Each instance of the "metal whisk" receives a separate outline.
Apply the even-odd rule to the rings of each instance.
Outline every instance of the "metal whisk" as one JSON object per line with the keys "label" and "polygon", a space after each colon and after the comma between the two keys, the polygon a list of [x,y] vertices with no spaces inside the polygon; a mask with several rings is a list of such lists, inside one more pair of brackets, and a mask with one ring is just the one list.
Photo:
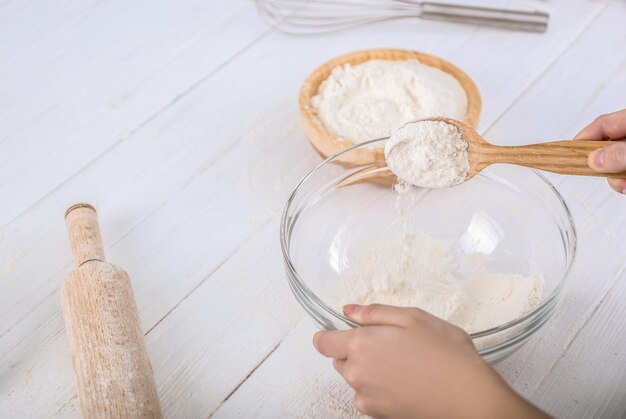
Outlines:
{"label": "metal whisk", "polygon": [[273,25],[278,24],[277,28],[283,32],[301,35],[331,32],[365,24],[388,20],[406,18],[417,18],[491,26],[514,30],[537,32],[546,32],[550,15],[539,11],[527,11],[460,5],[434,2],[424,2],[413,0],[255,0],[261,16]]}

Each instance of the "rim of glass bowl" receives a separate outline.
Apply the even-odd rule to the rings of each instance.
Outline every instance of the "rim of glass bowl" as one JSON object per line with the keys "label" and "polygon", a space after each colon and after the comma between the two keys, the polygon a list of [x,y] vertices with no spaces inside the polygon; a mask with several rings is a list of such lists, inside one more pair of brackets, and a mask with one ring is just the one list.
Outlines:
{"label": "rim of glass bowl", "polygon": [[[376,143],[385,141],[389,138],[380,138],[367,141],[354,145],[331,156],[321,162],[303,177],[294,188],[287,201],[283,210],[280,226],[280,240],[284,261],[291,273],[288,277],[291,286],[299,288],[306,298],[330,315],[353,327],[362,327],[362,325],[339,312],[322,301],[304,282],[298,273],[289,254],[291,229],[295,224],[302,210],[295,214],[296,219],[290,223],[289,212],[294,201],[300,190],[317,171],[328,164],[336,161],[343,155],[357,148],[369,146]],[[567,236],[569,242],[561,235],[566,251],[566,261],[567,265],[564,273],[558,284],[542,303],[526,314],[501,325],[482,331],[469,334],[471,338],[479,338],[493,335],[500,332],[505,331],[519,325],[541,313],[546,307],[550,308],[554,300],[558,298],[567,282],[576,254],[577,246],[577,235],[575,225],[570,211],[562,196],[546,177],[534,169],[528,169],[528,171],[538,177],[552,192],[556,197],[561,206],[566,218],[565,228],[569,234]],[[497,179],[479,172],[478,176],[486,177],[502,184],[503,179]],[[504,184],[510,188],[515,186],[507,182]],[[315,201],[308,204],[303,210],[315,203]],[[305,309],[308,313],[312,308]],[[568,245],[571,250],[567,253]],[[302,303],[298,297],[298,302]]]}

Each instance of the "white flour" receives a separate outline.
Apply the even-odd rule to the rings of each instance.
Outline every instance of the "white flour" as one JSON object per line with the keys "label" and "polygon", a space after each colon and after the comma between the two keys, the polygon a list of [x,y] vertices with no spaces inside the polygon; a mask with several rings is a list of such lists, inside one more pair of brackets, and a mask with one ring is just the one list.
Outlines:
{"label": "white flour", "polygon": [[318,93],[311,101],[313,108],[324,125],[338,136],[357,143],[373,139],[388,137],[397,129],[407,122],[439,116],[462,120],[466,117],[468,104],[467,96],[462,86],[453,76],[436,68],[425,65],[417,61],[397,61],[371,60],[359,65],[339,67],[334,69],[328,79],[321,83]]}
{"label": "white flour", "polygon": [[385,146],[385,158],[388,166],[396,175],[401,183],[432,188],[453,186],[463,182],[466,178],[469,170],[468,145],[457,127],[442,121],[416,121],[405,125],[393,133]]}
{"label": "white flour", "polygon": [[544,281],[540,274],[528,276],[490,272],[487,266],[489,261],[486,256],[477,254],[464,257],[456,253],[451,245],[443,241],[434,239],[423,233],[415,234],[402,233],[389,236],[370,249],[363,252],[355,259],[353,267],[341,280],[340,304],[356,303],[361,304],[381,303],[396,306],[418,307],[464,329],[469,333],[485,330],[505,323],[527,313],[540,303]]}

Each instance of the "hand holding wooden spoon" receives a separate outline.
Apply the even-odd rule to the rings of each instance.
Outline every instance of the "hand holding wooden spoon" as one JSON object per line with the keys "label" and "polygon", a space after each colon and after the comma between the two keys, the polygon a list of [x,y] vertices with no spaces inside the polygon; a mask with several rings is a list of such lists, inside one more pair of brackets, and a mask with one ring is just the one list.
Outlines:
{"label": "hand holding wooden spoon", "polygon": [[[592,152],[609,147],[626,152],[626,142],[615,141],[569,140],[517,146],[499,146],[491,144],[478,134],[474,128],[460,121],[447,118],[433,118],[414,122],[406,125],[429,124],[438,123],[439,128],[444,123],[457,128],[467,146],[467,158],[466,165],[469,169],[464,179],[456,177],[453,183],[442,182],[446,186],[452,186],[470,179],[487,167],[495,163],[503,163],[514,164],[561,174],[608,177],[612,179],[620,179],[617,184],[626,187],[626,171],[626,167],[615,169],[614,165],[605,171],[593,170],[599,165],[594,165],[589,156]],[[451,148],[456,154],[442,155],[434,150],[422,149],[429,146],[417,143],[422,138],[393,138],[402,131],[407,131],[404,126],[395,133],[386,147],[387,164],[375,163],[350,175],[337,184],[342,187],[365,180],[384,179],[392,179],[394,174],[406,183],[427,187],[441,187],[442,183],[433,182],[431,168],[445,174],[447,169],[458,164],[458,150]],[[421,173],[421,176],[407,177],[407,163],[403,163],[402,171],[396,171],[400,166],[389,160],[389,155],[394,153],[395,147],[403,147],[402,154],[407,155],[420,155],[408,172]],[[440,141],[453,141],[446,137],[443,130]],[[429,183],[421,184],[420,180],[429,178]],[[410,151],[406,145],[412,143]],[[605,154],[596,152],[594,156]],[[445,162],[449,158],[451,162]]]}
{"label": "hand holding wooden spoon", "polygon": [[474,128],[462,122],[445,118],[436,118],[458,127],[468,145],[468,153],[470,168],[466,180],[470,179],[488,166],[495,163],[503,163],[514,164],[561,174],[591,176],[599,176],[620,179],[626,179],[626,169],[615,173],[602,173],[591,168],[588,163],[589,156],[593,151],[615,145],[618,141],[605,141],[601,142],[590,140],[568,140],[517,146],[499,146],[491,144],[478,134]]}
{"label": "hand holding wooden spoon", "polygon": [[[606,173],[617,172],[626,170],[626,137],[626,109],[603,115],[597,118],[577,134],[575,139],[604,140],[623,140],[606,148],[590,153],[588,162],[590,166],[599,172]],[[609,185],[616,191],[626,195],[626,180],[622,179],[609,178]]]}

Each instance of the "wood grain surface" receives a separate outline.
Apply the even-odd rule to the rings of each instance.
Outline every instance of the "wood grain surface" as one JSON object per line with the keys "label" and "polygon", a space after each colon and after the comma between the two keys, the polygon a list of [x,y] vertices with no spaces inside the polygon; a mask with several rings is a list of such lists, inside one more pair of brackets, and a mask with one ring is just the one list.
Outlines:
{"label": "wood grain surface", "polygon": [[480,150],[475,152],[477,160],[473,162],[470,154],[470,173],[475,173],[492,164],[502,163],[513,164],[565,175],[593,176],[597,177],[626,178],[626,172],[610,173],[611,174],[601,173],[589,167],[588,162],[588,156],[592,151],[610,146],[619,142],[617,141],[603,141],[566,140],[562,141],[553,141],[537,144],[518,146],[495,146],[491,144],[483,144],[479,146]]}

